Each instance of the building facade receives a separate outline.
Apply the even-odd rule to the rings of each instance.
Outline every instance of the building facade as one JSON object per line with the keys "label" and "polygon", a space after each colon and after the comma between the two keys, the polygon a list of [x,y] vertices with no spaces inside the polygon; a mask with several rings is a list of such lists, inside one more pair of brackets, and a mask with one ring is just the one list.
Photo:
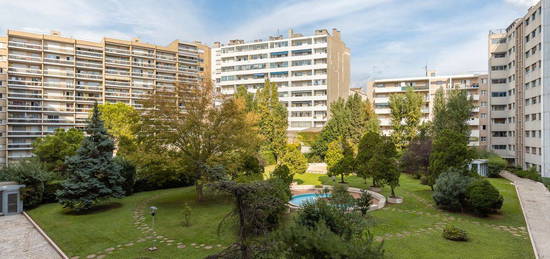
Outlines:
{"label": "building facade", "polygon": [[191,44],[175,40],[167,46],[160,46],[141,42],[138,38],[131,41],[105,38],[100,42],[93,42],[63,37],[57,32],[43,35],[9,30],[6,36],[0,38],[0,163],[4,163],[31,155],[32,143],[34,139],[52,133],[56,128],[84,127],[89,112],[95,102],[102,103],[122,102],[140,108],[140,101],[156,89],[171,89],[177,82],[194,83],[210,75],[209,63],[210,59],[209,47],[196,42]]}
{"label": "building facade", "polygon": [[380,122],[380,126],[383,133],[387,135],[391,134],[391,115],[389,105],[389,96],[395,94],[404,94],[410,88],[422,95],[424,101],[421,108],[422,114],[422,122],[428,121],[433,119],[433,105],[436,91],[441,88],[446,90],[455,89],[465,89],[468,93],[474,103],[474,108],[470,119],[468,123],[471,129],[470,146],[478,146],[481,148],[486,148],[488,141],[488,93],[487,74],[475,74],[444,76],[437,76],[433,71],[422,77],[404,78],[382,79],[369,82],[368,91],[368,95]]}
{"label": "building facade", "polygon": [[548,28],[549,7],[550,1],[543,0],[528,9],[524,16],[513,21],[506,29],[502,29],[490,31],[488,38],[489,54],[489,85],[491,93],[490,102],[490,149],[512,163],[525,169],[535,167],[543,176],[550,177],[550,120],[550,89],[543,87],[549,78],[549,67],[545,66],[545,62],[550,58],[550,52],[545,48],[550,41],[550,35],[545,34],[545,28]]}
{"label": "building facade", "polygon": [[290,132],[323,127],[327,121],[329,104],[340,97],[346,98],[349,94],[350,74],[350,52],[341,39],[339,30],[333,29],[331,34],[326,30],[316,30],[313,36],[305,36],[289,31],[288,39],[281,36],[271,37],[267,40],[258,40],[246,43],[242,40],[233,40],[224,45],[216,43],[212,50],[212,78],[215,82],[217,91],[223,95],[228,96],[233,94],[238,86],[244,85],[249,91],[254,93],[263,86],[266,78],[278,86],[280,101],[287,107],[289,124],[288,128]]}

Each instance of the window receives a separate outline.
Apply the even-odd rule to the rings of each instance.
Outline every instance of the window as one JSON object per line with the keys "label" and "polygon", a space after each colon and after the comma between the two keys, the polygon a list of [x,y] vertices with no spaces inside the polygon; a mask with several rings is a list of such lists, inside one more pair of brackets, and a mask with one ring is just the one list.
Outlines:
{"label": "window", "polygon": [[504,150],[506,149],[506,145],[492,145],[492,149],[499,150]]}
{"label": "window", "polygon": [[507,132],[505,131],[493,131],[492,133],[492,137],[505,137],[507,136]]}
{"label": "window", "polygon": [[492,82],[494,84],[502,84],[506,83],[507,79],[506,81],[506,78],[502,78],[498,79],[492,79],[491,83]]}
{"label": "window", "polygon": [[502,58],[506,57],[506,52],[500,52],[498,53],[493,53],[493,57],[496,58]]}
{"label": "window", "polygon": [[492,97],[506,97],[507,95],[507,93],[505,92],[492,92]]}
{"label": "window", "polygon": [[493,66],[491,67],[492,71],[496,71],[505,70],[507,69],[507,66],[506,65],[502,65],[500,66]]}
{"label": "window", "polygon": [[480,141],[485,142],[487,141],[487,137],[480,137]]}

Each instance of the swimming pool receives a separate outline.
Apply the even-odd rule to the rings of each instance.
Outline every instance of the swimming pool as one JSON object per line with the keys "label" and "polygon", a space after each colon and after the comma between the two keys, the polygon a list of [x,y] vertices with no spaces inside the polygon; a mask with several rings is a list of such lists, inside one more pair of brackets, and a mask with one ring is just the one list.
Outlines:
{"label": "swimming pool", "polygon": [[289,203],[295,206],[300,206],[306,202],[307,201],[313,201],[319,198],[326,198],[330,197],[330,194],[321,194],[310,193],[306,194],[301,194],[293,196]]}

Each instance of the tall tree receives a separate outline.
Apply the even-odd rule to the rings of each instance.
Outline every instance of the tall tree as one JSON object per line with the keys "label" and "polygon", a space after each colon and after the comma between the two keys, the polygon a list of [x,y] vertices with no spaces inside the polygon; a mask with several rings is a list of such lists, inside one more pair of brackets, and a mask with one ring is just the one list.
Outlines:
{"label": "tall tree", "polygon": [[56,129],[53,135],[49,135],[45,137],[36,139],[33,143],[33,153],[43,164],[46,170],[53,171],[63,174],[65,167],[64,163],[66,158],[75,154],[81,143],[84,138],[83,132],[74,128],[67,129],[69,130],[60,129]]}
{"label": "tall tree", "polygon": [[330,118],[325,126],[322,130],[319,137],[312,147],[312,153],[322,158],[325,158],[329,143],[340,138],[346,138],[354,145],[358,144],[362,136],[368,131],[379,131],[379,122],[369,102],[361,100],[361,98],[358,94],[354,94],[346,100],[342,99],[339,99],[330,104]]}
{"label": "tall tree", "polygon": [[341,139],[332,142],[329,144],[329,148],[326,159],[327,160],[328,174],[330,176],[341,176],[341,182],[344,183],[344,176],[351,174],[354,170],[354,152],[349,141],[346,139]]}
{"label": "tall tree", "polygon": [[261,147],[271,152],[274,156],[277,162],[284,153],[286,147],[287,141],[288,113],[286,108],[279,100],[279,96],[277,86],[268,80],[266,80],[263,88],[258,91],[256,98],[256,108],[259,119],[259,132],[263,143]]}
{"label": "tall tree", "polygon": [[306,157],[302,154],[298,146],[292,145],[287,145],[286,151],[280,159],[278,164],[287,166],[290,171],[291,175],[298,174],[302,174],[306,172],[308,166],[308,162]]}
{"label": "tall tree", "polygon": [[241,86],[238,86],[234,95],[234,98],[241,99],[242,99],[245,105],[245,108],[246,112],[251,112],[255,111],[257,107],[257,103],[256,101],[253,93],[248,92],[247,88],[243,85],[239,85]]}
{"label": "tall tree", "polygon": [[405,94],[398,94],[390,95],[389,102],[391,113],[392,122],[391,122],[393,131],[392,133],[392,137],[398,149],[401,150],[406,147],[409,143],[418,133],[418,129],[422,115],[421,108],[423,101],[422,95],[414,92],[412,88],[408,88]]}
{"label": "tall tree", "polygon": [[368,177],[372,177],[373,181],[373,186],[376,186],[375,181],[376,177],[373,173],[368,167],[369,162],[375,154],[377,146],[381,142],[381,137],[379,133],[370,131],[368,132],[362,137],[358,147],[357,155],[355,161],[355,168],[357,175],[365,179],[365,184]]}
{"label": "tall tree", "polygon": [[443,89],[439,89],[436,94],[434,109],[434,117],[432,134],[433,138],[432,151],[430,155],[428,184],[433,187],[434,182],[440,174],[450,168],[465,169],[474,155],[474,151],[468,147],[470,133],[470,129],[467,123],[471,115],[471,111],[473,107],[472,101],[468,99],[467,92],[463,90],[454,89],[449,91],[445,99]]}
{"label": "tall tree", "polygon": [[212,174],[218,171],[208,169],[220,166],[229,169],[238,167],[242,162],[242,157],[257,151],[257,133],[246,118],[246,111],[243,103],[235,99],[224,100],[219,106],[215,106],[212,86],[208,82],[200,85],[193,85],[177,84],[173,90],[168,89],[164,90],[160,89],[144,102],[145,111],[142,116],[143,124],[139,132],[145,145],[151,145],[169,151],[174,159],[178,159],[178,163],[196,180],[195,186],[198,200],[202,200],[204,184],[216,179]]}
{"label": "tall tree", "polygon": [[62,183],[62,189],[57,192],[57,197],[60,203],[65,207],[77,210],[87,210],[101,200],[114,197],[119,198],[123,197],[125,193],[123,186],[125,179],[121,176],[119,165],[113,161],[113,156],[114,144],[112,138],[108,135],[100,116],[100,112],[95,102],[93,113],[86,129],[87,135],[75,155],[66,159],[67,172],[69,177],[66,181]]}
{"label": "tall tree", "polygon": [[134,147],[136,138],[136,132],[139,126],[140,120],[140,116],[139,112],[129,105],[124,103],[119,102],[117,103],[106,103],[98,106],[101,113],[101,118],[104,122],[105,127],[110,135],[113,136],[117,150],[117,155],[126,155],[131,152]]}

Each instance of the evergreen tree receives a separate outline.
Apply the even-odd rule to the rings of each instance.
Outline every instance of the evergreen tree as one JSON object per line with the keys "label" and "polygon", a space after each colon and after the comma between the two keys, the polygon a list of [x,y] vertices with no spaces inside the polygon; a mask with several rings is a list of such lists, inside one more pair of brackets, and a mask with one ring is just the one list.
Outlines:
{"label": "evergreen tree", "polygon": [[329,144],[329,148],[327,152],[327,158],[328,176],[341,176],[341,182],[344,183],[344,176],[351,174],[354,170],[354,153],[353,149],[350,144],[346,139],[339,139],[341,140],[334,141]]}
{"label": "evergreen tree", "polygon": [[473,107],[472,101],[468,99],[466,90],[462,90],[454,89],[449,92],[447,98],[444,97],[443,89],[439,89],[436,94],[434,109],[434,115],[433,128],[432,132],[433,136],[432,151],[430,155],[428,184],[433,187],[438,176],[450,168],[465,169],[470,161],[475,155],[473,150],[468,147],[470,132],[469,126],[467,123],[471,115],[471,111]]}
{"label": "evergreen tree", "polygon": [[256,108],[259,119],[259,133],[263,140],[263,144],[262,148],[270,152],[274,155],[276,162],[284,154],[287,142],[288,114],[286,107],[280,103],[278,93],[277,86],[266,79],[263,89],[259,90],[256,97]]}
{"label": "evergreen tree", "polygon": [[395,94],[390,96],[389,106],[390,106],[392,122],[391,122],[393,131],[392,133],[392,137],[398,149],[401,150],[406,147],[409,143],[418,133],[418,129],[422,115],[421,108],[423,101],[422,96],[419,94],[414,92],[412,88],[409,88],[405,94]]}
{"label": "evergreen tree", "polygon": [[380,141],[380,136],[378,132],[371,132],[366,133],[361,139],[359,143],[358,148],[357,155],[355,161],[355,168],[357,175],[365,179],[366,184],[366,178],[373,177],[373,185],[377,185],[374,182],[374,177],[373,172],[369,170],[368,165],[369,160],[370,161],[374,154],[378,144]]}
{"label": "evergreen tree", "polygon": [[59,201],[64,207],[79,210],[85,210],[90,208],[102,199],[123,197],[125,192],[122,186],[125,180],[120,173],[120,166],[113,161],[113,156],[114,144],[112,138],[108,135],[106,130],[100,117],[101,116],[96,103],[94,106],[93,113],[86,130],[87,134],[76,154],[66,159],[66,165],[69,178],[62,185],[62,189],[57,192],[57,197]]}

